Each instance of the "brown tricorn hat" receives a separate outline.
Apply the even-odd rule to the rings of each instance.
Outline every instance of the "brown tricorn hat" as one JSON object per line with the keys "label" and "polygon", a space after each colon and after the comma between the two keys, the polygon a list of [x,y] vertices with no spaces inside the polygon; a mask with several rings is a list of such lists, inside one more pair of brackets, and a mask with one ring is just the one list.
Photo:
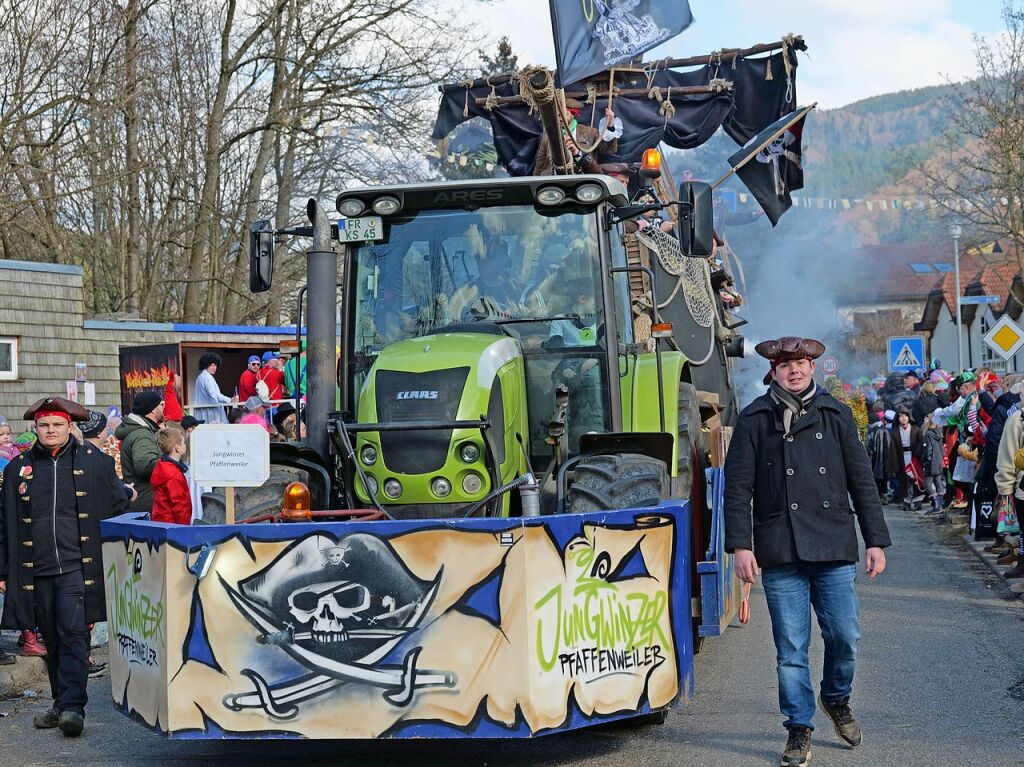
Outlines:
{"label": "brown tricorn hat", "polygon": [[28,421],[33,421],[42,414],[50,413],[66,415],[70,421],[83,422],[90,420],[89,411],[79,404],[62,397],[46,397],[35,402],[25,411],[23,418]]}
{"label": "brown tricorn hat", "polygon": [[[781,362],[802,359],[818,359],[825,351],[825,345],[814,339],[789,336],[761,342],[755,346],[755,352],[772,362],[772,369]],[[771,382],[771,370],[763,379],[764,385]]]}
{"label": "brown tricorn hat", "polygon": [[567,109],[582,109],[584,104],[576,99],[567,96],[564,100],[565,105]]}

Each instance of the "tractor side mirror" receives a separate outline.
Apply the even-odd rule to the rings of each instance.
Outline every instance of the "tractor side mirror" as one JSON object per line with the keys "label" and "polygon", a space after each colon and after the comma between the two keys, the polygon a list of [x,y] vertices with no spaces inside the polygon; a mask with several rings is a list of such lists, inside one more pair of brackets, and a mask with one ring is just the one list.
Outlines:
{"label": "tractor side mirror", "polygon": [[259,220],[250,225],[249,242],[249,283],[250,291],[254,293],[264,292],[270,289],[272,284],[274,247],[274,231],[270,220]]}
{"label": "tractor side mirror", "polygon": [[679,188],[679,214],[680,246],[682,252],[687,256],[706,257],[712,255],[714,232],[712,191],[710,184],[703,182],[683,182]]}

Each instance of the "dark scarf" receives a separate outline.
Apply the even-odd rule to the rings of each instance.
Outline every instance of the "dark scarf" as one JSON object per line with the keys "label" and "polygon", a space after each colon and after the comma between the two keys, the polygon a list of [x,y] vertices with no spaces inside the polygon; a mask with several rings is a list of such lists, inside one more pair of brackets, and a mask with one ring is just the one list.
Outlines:
{"label": "dark scarf", "polygon": [[798,420],[808,409],[812,400],[817,393],[817,386],[813,381],[804,391],[797,393],[791,393],[773,380],[769,383],[769,394],[773,401],[781,406],[784,429],[786,434],[790,433],[792,424]]}

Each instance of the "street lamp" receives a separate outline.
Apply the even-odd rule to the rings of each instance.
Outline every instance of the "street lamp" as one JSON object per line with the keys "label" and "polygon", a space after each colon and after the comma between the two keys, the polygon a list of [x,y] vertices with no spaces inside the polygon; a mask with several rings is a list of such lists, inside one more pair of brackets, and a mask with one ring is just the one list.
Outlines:
{"label": "street lamp", "polygon": [[955,272],[955,282],[956,298],[955,302],[956,316],[958,371],[962,372],[964,368],[961,311],[961,292],[959,250],[959,241],[962,231],[961,225],[955,220],[949,224],[948,232],[953,241],[953,248]]}

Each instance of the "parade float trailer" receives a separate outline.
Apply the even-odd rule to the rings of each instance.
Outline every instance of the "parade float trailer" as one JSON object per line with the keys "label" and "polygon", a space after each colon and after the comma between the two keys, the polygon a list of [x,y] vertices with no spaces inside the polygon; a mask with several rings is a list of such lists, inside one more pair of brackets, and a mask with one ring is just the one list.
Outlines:
{"label": "parade float trailer", "polygon": [[[723,544],[721,467],[736,406],[729,361],[744,345],[726,319],[713,269],[711,190],[707,184],[660,185],[659,141],[695,146],[721,125],[742,144],[793,102],[797,37],[779,43],[651,68],[643,97],[662,105],[633,192],[609,176],[568,174],[351,189],[338,195],[336,224],[312,199],[306,209],[312,226],[276,229],[267,221],[254,223],[250,236],[250,289],[270,287],[276,237],[312,236],[307,256],[308,356],[305,442],[271,445],[267,481],[206,505],[206,525],[174,528],[131,513],[103,523],[113,699],[120,711],[174,738],[273,738],[531,737],[617,720],[662,721],[671,705],[693,692],[693,655],[704,637],[720,635],[739,607],[739,586]],[[533,152],[544,131],[559,163],[559,126],[551,103],[524,100],[524,81],[507,77],[446,90],[438,125],[456,101],[463,119],[484,108],[498,136],[518,135],[501,104],[525,109]],[[779,91],[764,120],[720,81],[732,70],[745,87]],[[638,232],[637,219],[655,210],[672,216],[677,237]],[[600,87],[587,88],[589,110],[601,110],[614,94],[640,98],[617,85],[614,71],[602,103]],[[493,252],[503,258],[502,288],[487,296],[484,263]],[[507,168],[532,151],[514,143],[497,147]],[[699,84],[681,82],[670,66],[700,64]],[[335,356],[338,273],[342,273],[341,358]],[[637,204],[651,190],[659,202]],[[766,60],[745,57],[775,50]]]}
{"label": "parade float trailer", "polygon": [[[714,582],[722,612],[701,620],[696,562],[708,558],[728,566],[724,552],[706,552],[719,518],[705,499],[709,441],[683,352],[662,346],[672,329],[660,320],[656,290],[650,290],[651,344],[633,340],[628,275],[650,269],[628,265],[620,233],[647,206],[629,206],[623,185],[608,177],[580,176],[379,188],[342,193],[336,204],[351,217],[333,227],[311,200],[313,246],[309,253],[308,444],[273,445],[269,481],[239,493],[231,521],[207,505],[207,524],[175,528],[130,514],[103,523],[113,696],[121,711],[172,737],[312,737],[529,736],[629,717],[662,716],[673,702],[691,691],[694,645],[703,634],[717,634],[736,607],[730,578]],[[498,315],[451,308],[476,271],[465,252],[474,236],[499,232],[524,286],[553,307],[528,316],[523,302]],[[710,247],[710,211],[700,184],[680,187],[685,249],[706,254]],[[334,352],[336,253],[330,238],[340,239],[345,260],[344,351],[337,380]],[[598,299],[584,316],[555,309],[563,284],[584,281]],[[259,287],[274,233],[258,225],[253,236],[254,287]],[[539,259],[542,244],[563,242],[556,267]],[[578,344],[550,343],[556,322],[564,335],[577,330]],[[381,199],[398,201],[388,216],[356,215],[389,208]],[[339,386],[344,410],[333,409]]]}

